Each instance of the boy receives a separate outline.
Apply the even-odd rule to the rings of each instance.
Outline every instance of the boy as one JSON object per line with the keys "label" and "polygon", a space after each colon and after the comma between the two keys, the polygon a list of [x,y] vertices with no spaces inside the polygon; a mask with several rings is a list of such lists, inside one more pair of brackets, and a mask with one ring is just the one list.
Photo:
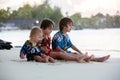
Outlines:
{"label": "boy", "polygon": [[38,42],[43,38],[43,34],[41,29],[37,28],[33,28],[31,31],[30,35],[30,39],[25,42],[25,43],[21,49],[20,54],[20,58],[23,59],[24,59],[25,54],[26,55],[27,61],[33,61],[34,60],[38,62],[45,62],[46,63],[50,61],[54,63],[56,61],[54,59],[48,56],[46,56],[46,55],[41,53],[42,48],[43,49],[39,43]]}
{"label": "boy", "polygon": [[49,19],[44,19],[41,23],[40,28],[42,29],[43,33],[43,37],[44,37],[41,44],[43,46],[41,47],[47,48],[45,49],[47,50],[42,52],[45,53],[47,55],[51,56],[52,58],[65,60],[68,61],[75,61],[79,63],[81,63],[84,58],[86,58],[87,53],[86,55],[78,56],[76,57],[65,54],[65,53],[58,50],[52,50],[50,47],[51,37],[50,39],[50,34],[52,31],[54,27],[54,23]]}
{"label": "boy", "polygon": [[[74,45],[73,45],[70,39],[68,34],[66,33],[69,32],[70,32],[73,26],[73,22],[70,18],[64,17],[66,18],[62,18],[59,23],[59,27],[60,31],[57,32],[54,36],[52,40],[52,46],[53,50],[58,50],[63,52],[67,52],[65,53],[73,56],[78,56],[85,55]],[[105,56],[97,58],[94,57],[94,55],[91,55],[90,59],[89,56],[87,57],[89,58],[83,59],[88,62],[90,61],[88,61],[89,59],[92,61],[102,62],[105,61],[109,59],[110,55]],[[68,51],[68,48],[71,48],[77,52],[74,52]]]}

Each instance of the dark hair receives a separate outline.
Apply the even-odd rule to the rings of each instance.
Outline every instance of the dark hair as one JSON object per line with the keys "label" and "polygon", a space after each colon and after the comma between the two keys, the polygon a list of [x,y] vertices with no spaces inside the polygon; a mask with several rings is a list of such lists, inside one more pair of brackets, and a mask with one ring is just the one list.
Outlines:
{"label": "dark hair", "polygon": [[69,18],[65,17],[61,19],[59,23],[59,28],[61,32],[63,29],[63,27],[67,27],[67,24],[72,23],[73,25],[73,21]]}
{"label": "dark hair", "polygon": [[45,29],[51,26],[52,24],[54,28],[54,22],[52,20],[48,19],[43,19],[40,26],[41,29]]}

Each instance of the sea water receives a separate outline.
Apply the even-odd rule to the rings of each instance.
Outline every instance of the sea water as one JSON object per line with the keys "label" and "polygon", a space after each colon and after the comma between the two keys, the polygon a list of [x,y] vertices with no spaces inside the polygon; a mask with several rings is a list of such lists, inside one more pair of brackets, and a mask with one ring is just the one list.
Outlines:
{"label": "sea water", "polygon": [[[118,29],[114,28],[116,29],[111,28],[113,29],[91,29],[75,30],[70,30],[72,31],[68,33],[71,40],[74,45],[80,49],[84,50],[88,49],[86,50],[109,50],[116,51],[120,52],[120,29],[116,28]],[[29,39],[30,30],[13,30],[9,31],[1,31],[0,34],[0,39],[7,41],[13,42],[12,43],[12,45],[15,46],[21,46],[23,45],[25,41]],[[51,34],[51,39],[53,36],[58,30],[54,30]]]}

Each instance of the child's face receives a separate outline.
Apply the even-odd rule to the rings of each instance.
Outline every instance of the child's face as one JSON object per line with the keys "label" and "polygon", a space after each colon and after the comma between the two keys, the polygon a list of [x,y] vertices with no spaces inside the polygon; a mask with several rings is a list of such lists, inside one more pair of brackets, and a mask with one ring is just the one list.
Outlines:
{"label": "child's face", "polygon": [[43,39],[43,33],[36,33],[38,34],[34,35],[34,38],[35,42],[38,42]]}
{"label": "child's face", "polygon": [[52,25],[47,28],[43,30],[43,33],[46,35],[50,35],[50,33],[51,33],[53,29],[53,25]]}
{"label": "child's face", "polygon": [[67,30],[65,31],[70,32],[73,26],[73,25],[74,24],[70,23],[66,25],[68,26],[64,28]]}

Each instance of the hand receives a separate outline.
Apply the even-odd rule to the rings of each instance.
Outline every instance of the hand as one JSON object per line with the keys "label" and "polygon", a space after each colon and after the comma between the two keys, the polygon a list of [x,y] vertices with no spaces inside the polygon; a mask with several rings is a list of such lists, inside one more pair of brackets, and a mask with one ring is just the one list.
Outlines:
{"label": "hand", "polygon": [[42,53],[41,56],[41,57],[46,58],[47,56],[46,55]]}
{"label": "hand", "polygon": [[20,53],[20,58],[22,59],[26,58],[23,56],[26,56],[22,53]]}
{"label": "hand", "polygon": [[50,52],[48,51],[50,50],[46,47],[42,47],[41,50],[46,53]]}
{"label": "hand", "polygon": [[88,52],[85,52],[86,56],[89,57],[88,54]]}

